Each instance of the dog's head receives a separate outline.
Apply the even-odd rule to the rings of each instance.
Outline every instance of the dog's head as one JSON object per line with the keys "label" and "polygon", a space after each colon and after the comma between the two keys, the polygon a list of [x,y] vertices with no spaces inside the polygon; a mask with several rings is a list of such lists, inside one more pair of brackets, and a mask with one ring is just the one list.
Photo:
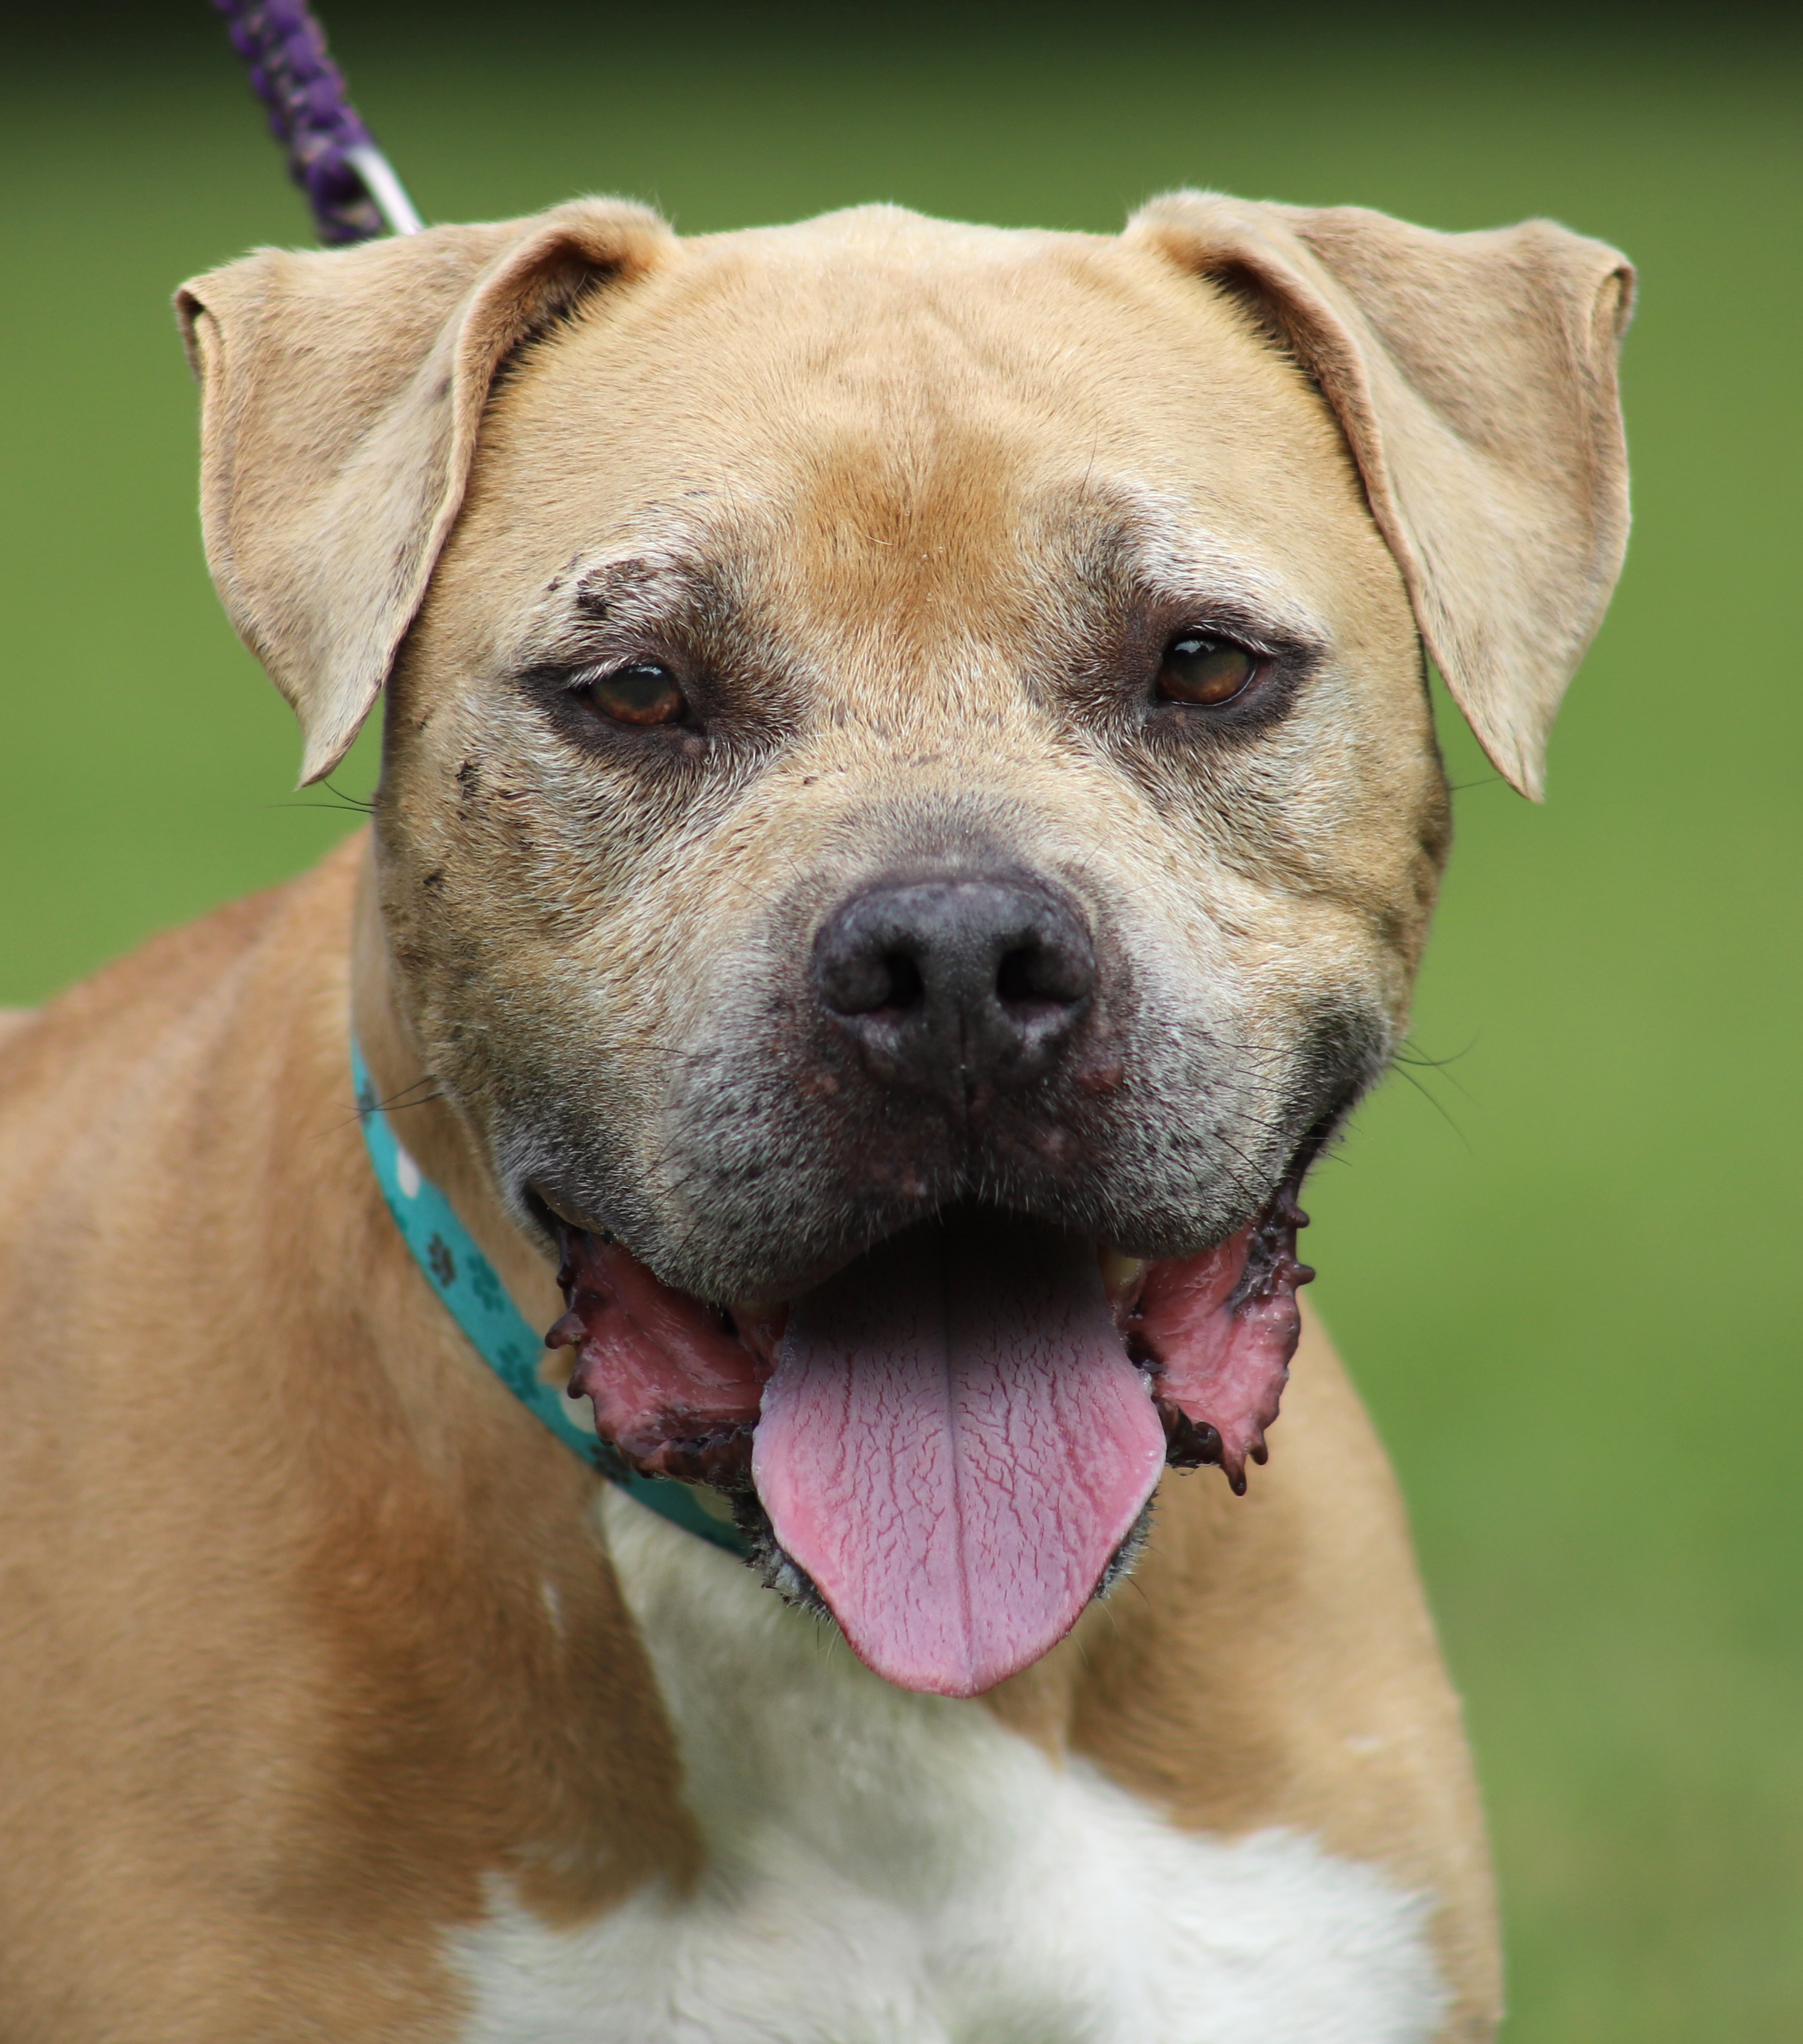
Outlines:
{"label": "dog's head", "polygon": [[1629,276],[1614,252],[1550,225],[1447,237],[1355,210],[1315,213],[1190,194],[1150,207],[1120,240],[970,229],[874,208],[789,229],[679,242],[638,209],[604,202],[330,255],[262,253],[192,285],[182,299],[206,382],[209,553],[234,620],[302,716],[309,779],[330,770],[383,686],[390,698],[375,840],[388,947],[406,1024],[519,1224],[563,1253],[571,1340],[604,1431],[640,1466],[735,1485],[790,1588],[813,1581],[872,1665],[912,1685],[967,1692],[1043,1652],[1117,1562],[1167,1454],[1241,1468],[1262,1447],[1295,1331],[1294,1195],[1302,1170],[1397,1042],[1449,835],[1423,671],[1424,642],[1502,771],[1536,791],[1547,725],[1619,567],[1627,514],[1613,367]]}

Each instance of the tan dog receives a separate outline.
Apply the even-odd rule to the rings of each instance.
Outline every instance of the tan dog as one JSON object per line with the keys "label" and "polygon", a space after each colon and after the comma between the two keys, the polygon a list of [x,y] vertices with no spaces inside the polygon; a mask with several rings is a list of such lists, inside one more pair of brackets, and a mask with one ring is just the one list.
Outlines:
{"label": "tan dog", "polygon": [[[1423,678],[1424,641],[1502,770],[1536,790],[1547,727],[1617,571],[1627,517],[1613,364],[1630,275],[1613,252],[1545,224],[1475,236],[1187,194],[1155,204],[1119,240],[950,227],[884,209],[683,244],[641,210],[605,202],[331,254],[261,253],[194,282],[181,300],[205,389],[206,529],[224,600],[303,723],[309,779],[331,769],[386,686],[386,757],[373,832],[301,881],[154,943],[12,1031],[3,1052],[0,2034],[7,2044],[324,2038],[821,2044],[1374,2044],[1490,2035],[1499,1992],[1486,1854],[1463,1741],[1381,1450],[1319,1331],[1304,1331],[1271,1462],[1240,1499],[1213,1467],[1156,1478],[1162,1462],[1258,1460],[1295,1331],[1294,1186],[1398,1039],[1449,834]],[[555,1322],[606,1434],[638,1467],[711,1478],[779,1588],[593,1475],[479,1359],[390,1220],[352,1105],[352,1021],[390,1121],[539,1328]]]}

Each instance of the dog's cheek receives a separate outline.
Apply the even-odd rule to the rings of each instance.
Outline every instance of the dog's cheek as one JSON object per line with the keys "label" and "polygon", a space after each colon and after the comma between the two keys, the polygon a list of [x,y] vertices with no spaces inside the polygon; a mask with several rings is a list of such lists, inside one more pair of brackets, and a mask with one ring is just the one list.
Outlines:
{"label": "dog's cheek", "polygon": [[491,1143],[504,1147],[520,1115],[519,1090],[591,1099],[605,1062],[607,1014],[635,1006],[634,944],[619,932],[623,909],[640,894],[636,871],[661,821],[561,759],[522,705],[413,667],[392,693],[376,833],[381,896],[389,947],[407,1019],[433,1073]]}
{"label": "dog's cheek", "polygon": [[[1136,1232],[1136,1253],[1178,1254],[1255,1208],[1313,1127],[1332,1120],[1380,1074],[1405,1015],[1412,958],[1404,942],[1413,896],[1399,908],[1387,876],[1372,882],[1333,870],[1338,857],[1364,858],[1363,847],[1347,842],[1346,814],[1229,827],[1224,818],[1195,828],[1194,805],[1129,800],[1103,815],[1071,851],[1092,893],[1107,903],[1110,947],[1132,962],[1136,998],[1124,1016],[1119,1050],[1125,1080],[1112,1105],[1105,1192],[1119,1207],[1117,1228]],[[1256,855],[1249,847],[1281,837],[1286,856]],[[1401,874],[1428,869],[1381,847]]]}
{"label": "dog's cheek", "polygon": [[[1224,829],[1216,820],[1201,833],[1203,888],[1217,919],[1244,934],[1240,970],[1256,1001],[1269,1001],[1309,1028],[1311,1016],[1336,1011],[1370,1012],[1397,1035],[1402,1032],[1451,839],[1449,807],[1437,754],[1386,744],[1353,754],[1356,766],[1322,772],[1270,770]],[[1313,747],[1297,747],[1303,763]]]}

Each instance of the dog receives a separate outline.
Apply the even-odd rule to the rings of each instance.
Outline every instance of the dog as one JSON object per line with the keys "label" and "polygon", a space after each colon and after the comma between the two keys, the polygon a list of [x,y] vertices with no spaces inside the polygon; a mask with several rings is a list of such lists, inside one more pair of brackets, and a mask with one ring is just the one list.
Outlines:
{"label": "dog", "polygon": [[[1544,221],[1474,235],[1190,192],[1153,202],[1117,238],[946,225],[889,207],[685,241],[642,208],[602,199],[325,254],[262,251],[189,283],[178,304],[203,394],[203,525],[221,599],[301,722],[308,782],[330,772],[382,694],[384,755],[371,826],[302,878],[162,937],[10,1028],[3,1045],[0,2034],[10,2044],[352,2039],[627,2044],[1388,2044],[1490,2036],[1501,1992],[1491,1879],[1466,1747],[1382,1449],[1298,1288],[1301,1180],[1397,1044],[1451,832],[1424,676],[1431,655],[1501,773],[1537,794],[1548,726],[1619,571],[1628,518],[1615,363],[1633,279],[1617,252]],[[534,1358],[485,1353],[480,1312],[529,1325]]]}

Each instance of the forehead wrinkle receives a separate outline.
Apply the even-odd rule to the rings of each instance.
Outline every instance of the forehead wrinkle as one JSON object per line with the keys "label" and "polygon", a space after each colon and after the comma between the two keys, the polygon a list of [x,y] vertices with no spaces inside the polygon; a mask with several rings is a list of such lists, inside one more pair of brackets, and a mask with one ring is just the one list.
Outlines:
{"label": "forehead wrinkle", "polygon": [[[659,494],[704,483],[721,515],[702,522],[630,520],[617,552],[659,553],[671,568],[736,552],[746,589],[766,591],[786,615],[813,611],[816,631],[836,637],[858,611],[917,647],[971,632],[993,639],[1029,626],[1046,555],[1071,555],[1079,520],[1032,517],[1031,477],[1070,468],[1073,440],[1089,440],[1114,467],[1135,441],[1157,467],[1164,421],[1113,415],[1121,344],[1145,322],[1135,294],[1098,267],[1094,251],[1043,236],[951,236],[884,215],[847,218],[832,234],[775,238],[790,259],[756,264],[736,241],[655,286],[641,311],[658,332],[679,332],[681,348],[631,348],[631,398],[602,436],[611,443]],[[1117,564],[1093,557],[1098,579],[1116,595],[1217,596],[1292,636],[1323,636],[1284,581],[1251,554],[1199,524],[1187,507],[1128,478],[1113,491],[1115,522],[1140,528],[1114,541]],[[539,372],[585,411],[616,388],[625,339],[598,324],[550,351]],[[700,358],[730,373],[733,402],[698,408],[682,385]],[[589,436],[564,428],[550,458],[562,467]],[[1240,353],[1264,369],[1259,347],[1237,334]]]}
{"label": "forehead wrinkle", "polygon": [[820,436],[790,471],[788,500],[746,563],[782,593],[786,613],[808,620],[809,636],[825,642],[879,631],[891,648],[918,654],[967,635],[975,614],[1007,603],[1019,521],[1019,448],[990,421],[968,427],[921,405],[902,421],[840,418],[836,430]]}
{"label": "forehead wrinkle", "polygon": [[619,627],[649,628],[662,623],[715,624],[736,607],[736,563],[742,550],[744,522],[739,507],[653,504],[639,506],[617,520],[613,536],[599,548],[579,549],[541,590],[523,622],[522,641],[553,648]]}

